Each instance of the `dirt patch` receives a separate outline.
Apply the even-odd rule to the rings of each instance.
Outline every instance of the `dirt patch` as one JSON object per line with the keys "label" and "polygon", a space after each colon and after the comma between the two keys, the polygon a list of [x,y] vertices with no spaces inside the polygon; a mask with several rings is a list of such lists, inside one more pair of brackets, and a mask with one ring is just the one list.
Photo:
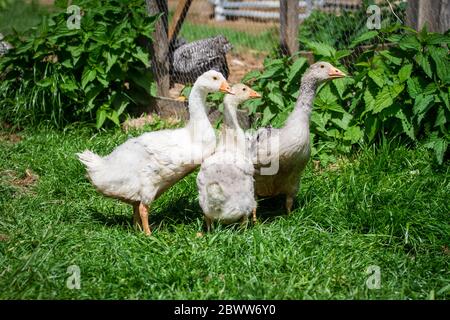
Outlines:
{"label": "dirt patch", "polygon": [[9,237],[3,234],[0,234],[0,241],[8,241]]}
{"label": "dirt patch", "polygon": [[31,187],[36,183],[39,178],[40,177],[36,174],[30,169],[26,169],[24,175],[20,177],[17,174],[17,173],[11,170],[3,171],[1,175],[3,179],[4,178],[12,185],[24,191],[25,191]]}
{"label": "dirt patch", "polygon": [[[239,31],[244,31],[251,34],[257,34],[270,29],[274,27],[278,27],[279,22],[275,20],[260,20],[245,18],[231,19],[223,21],[216,21],[214,18],[214,5],[207,0],[196,0],[192,2],[185,21],[202,25],[207,26],[221,27],[233,29]],[[175,11],[179,0],[168,0],[169,11]]]}
{"label": "dirt patch", "polygon": [[0,141],[2,141],[14,144],[19,143],[22,139],[22,137],[15,133],[9,133],[1,132],[0,135]]}
{"label": "dirt patch", "polygon": [[227,55],[227,59],[230,71],[229,79],[230,83],[239,83],[246,74],[251,71],[256,70],[262,70],[263,68],[264,55],[256,52],[252,52],[242,52],[238,53],[232,52]]}
{"label": "dirt patch", "polygon": [[448,246],[443,246],[443,251],[445,255],[450,255],[450,250]]}

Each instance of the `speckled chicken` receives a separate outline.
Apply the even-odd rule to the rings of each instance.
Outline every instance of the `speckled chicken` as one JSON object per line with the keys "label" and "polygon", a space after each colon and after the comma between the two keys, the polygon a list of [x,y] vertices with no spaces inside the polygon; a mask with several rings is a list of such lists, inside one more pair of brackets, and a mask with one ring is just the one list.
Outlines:
{"label": "speckled chicken", "polygon": [[256,202],[254,196],[253,164],[244,132],[237,122],[237,109],[238,105],[248,99],[260,97],[260,95],[248,87],[242,84],[232,86],[233,95],[226,95],[224,101],[224,127],[215,153],[203,162],[197,178],[200,205],[203,210],[208,231],[210,230],[212,220],[218,220],[224,223],[232,223],[242,219],[246,221],[256,207]]}
{"label": "speckled chicken", "polygon": [[222,73],[226,79],[228,77],[229,71],[226,58],[226,53],[233,48],[232,46],[224,36],[220,35],[215,37],[196,41],[190,43],[186,43],[182,39],[178,39],[174,45],[174,49],[171,60],[171,81],[176,83],[189,84],[193,82],[199,75],[208,70],[215,70]]}
{"label": "speckled chicken", "polygon": [[[282,194],[286,196],[286,209],[289,214],[292,209],[293,201],[300,187],[300,179],[310,157],[310,118],[316,91],[320,83],[329,80],[345,77],[344,73],[327,62],[316,62],[306,71],[301,81],[300,92],[296,105],[283,127],[279,129],[271,128],[262,128],[250,136],[249,140],[254,154],[253,159],[255,166],[255,194],[260,197],[270,197]],[[252,219],[256,221],[256,210]]]}
{"label": "speckled chicken", "polygon": [[3,40],[4,38],[3,34],[0,33],[0,57],[7,53],[9,50],[13,48],[9,43]]}
{"label": "speckled chicken", "polygon": [[190,119],[186,127],[173,130],[164,130],[149,132],[138,137],[130,139],[118,147],[110,154],[104,157],[99,156],[90,151],[77,154],[79,159],[86,167],[89,179],[98,191],[106,195],[123,201],[133,206],[135,223],[141,225],[147,235],[151,234],[148,219],[149,205],[160,195],[171,186],[191,172],[201,164],[203,160],[214,152],[216,145],[216,136],[206,114],[206,97],[208,93],[217,91],[230,92],[230,88],[223,75],[215,71],[208,71],[198,78],[191,91],[189,98],[189,109]]}

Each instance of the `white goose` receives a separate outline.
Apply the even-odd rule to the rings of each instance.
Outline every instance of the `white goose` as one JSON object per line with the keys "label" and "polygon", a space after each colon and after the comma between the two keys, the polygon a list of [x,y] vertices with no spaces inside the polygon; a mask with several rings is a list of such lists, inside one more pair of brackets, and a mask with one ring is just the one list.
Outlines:
{"label": "white goose", "polygon": [[232,86],[233,95],[226,95],[224,101],[224,127],[218,144],[215,153],[203,162],[197,178],[197,184],[199,192],[199,203],[203,210],[208,232],[210,229],[212,220],[218,220],[224,223],[231,223],[242,219],[246,221],[256,207],[256,202],[254,196],[253,164],[244,132],[238,123],[236,110],[239,104],[248,99],[260,97],[260,95],[248,87],[242,84]]}
{"label": "white goose", "polygon": [[[301,81],[300,92],[295,108],[288,118],[285,125],[281,129],[269,128],[261,128],[249,139],[254,153],[255,176],[255,192],[258,197],[271,197],[281,194],[286,195],[286,209],[289,214],[292,209],[293,201],[299,189],[300,179],[310,157],[310,118],[316,91],[320,83],[329,80],[345,77],[344,73],[327,62],[316,62],[306,71]],[[253,220],[256,221],[256,209],[253,214]]]}
{"label": "white goose", "polygon": [[109,155],[101,157],[88,150],[78,154],[78,158],[86,167],[89,179],[97,190],[107,196],[119,199],[133,206],[134,214],[134,222],[142,226],[145,234],[151,235],[148,218],[150,204],[167,189],[191,172],[201,164],[202,160],[214,152],[216,144],[216,135],[207,117],[205,102],[208,93],[217,91],[230,92],[230,87],[221,73],[211,70],[199,77],[194,84],[189,97],[189,109],[190,119],[186,127],[173,130],[163,130],[146,133],[136,138],[130,139],[118,147]]}

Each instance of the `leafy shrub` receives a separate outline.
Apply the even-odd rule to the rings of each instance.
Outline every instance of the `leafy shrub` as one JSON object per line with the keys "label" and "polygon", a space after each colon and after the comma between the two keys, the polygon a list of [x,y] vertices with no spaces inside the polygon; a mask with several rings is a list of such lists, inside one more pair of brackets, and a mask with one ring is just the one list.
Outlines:
{"label": "leafy shrub", "polygon": [[[326,162],[332,159],[336,152],[350,152],[354,146],[362,142],[371,143],[376,142],[384,136],[400,138],[406,143],[424,142],[426,146],[434,150],[439,163],[443,162],[450,138],[448,128],[450,117],[449,90],[450,86],[450,69],[448,51],[450,39],[449,33],[445,34],[430,33],[425,29],[419,33],[411,29],[395,26],[390,31],[384,30],[361,35],[360,39],[369,40],[376,37],[386,37],[391,44],[383,49],[379,49],[375,46],[359,54],[356,62],[352,67],[352,77],[328,82],[319,88],[311,121],[313,148],[313,155]],[[263,92],[264,98],[248,102],[251,112],[261,112],[263,116],[260,125],[270,124],[280,126],[292,110],[298,95],[300,79],[307,66],[306,59],[301,57],[294,62],[288,58],[266,59],[263,72],[254,71],[246,75],[244,81],[252,81],[255,89]],[[341,63],[344,58],[355,53],[347,50],[337,50],[326,44],[315,43],[311,48],[315,56],[315,60],[325,60],[348,72],[350,68]],[[353,46],[358,46],[358,41],[354,41]],[[399,27],[403,32],[398,35]]]}
{"label": "leafy shrub", "polygon": [[90,121],[95,119],[98,128],[104,125],[107,118],[117,125],[127,106],[147,103],[151,93],[152,75],[148,67],[150,59],[144,41],[151,41],[151,37],[157,17],[146,14],[144,1],[134,0],[119,1],[115,0],[86,0],[75,2],[82,8],[81,29],[68,29],[67,22],[69,15],[65,11],[46,16],[38,26],[25,35],[16,34],[6,39],[16,47],[0,60],[0,73],[2,80],[0,87],[0,117],[14,123],[35,123],[46,120],[58,126],[74,121]]}

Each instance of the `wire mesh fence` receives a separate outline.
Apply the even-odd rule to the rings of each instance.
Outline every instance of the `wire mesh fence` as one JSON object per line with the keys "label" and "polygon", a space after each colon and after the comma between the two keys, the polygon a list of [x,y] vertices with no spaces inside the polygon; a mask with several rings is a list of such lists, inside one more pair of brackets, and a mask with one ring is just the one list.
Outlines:
{"label": "wire mesh fence", "polygon": [[[261,68],[265,57],[280,50],[280,40],[284,32],[280,27],[280,1],[256,0],[193,0],[176,40],[172,44],[170,49],[171,79],[171,96],[178,96],[183,85],[193,83],[198,75],[205,70],[215,69],[223,73],[232,82],[239,82],[248,71]],[[418,30],[427,22],[430,30],[443,32],[448,30],[449,12],[447,1],[430,1],[410,0],[406,1],[386,0],[306,0],[297,2],[298,24],[295,36],[298,42],[298,50],[304,53],[310,50],[311,43],[321,43],[338,50],[351,49],[353,41],[371,29],[382,29],[396,24],[409,25]],[[168,0],[169,17],[174,13],[182,0]]]}

